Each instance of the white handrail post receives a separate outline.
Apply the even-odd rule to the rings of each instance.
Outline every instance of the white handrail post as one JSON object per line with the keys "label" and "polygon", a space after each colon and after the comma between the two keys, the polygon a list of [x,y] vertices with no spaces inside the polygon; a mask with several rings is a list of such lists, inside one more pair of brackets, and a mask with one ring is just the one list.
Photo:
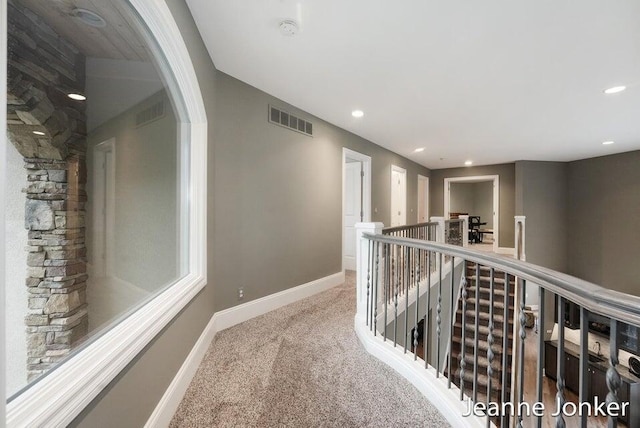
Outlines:
{"label": "white handrail post", "polygon": [[[441,243],[445,243],[445,217],[439,216],[431,216],[430,220],[437,223],[436,230],[436,242]],[[439,272],[443,268],[440,264],[440,258],[436,257],[436,267]]]}
{"label": "white handrail post", "polygon": [[[370,241],[363,237],[364,233],[375,235],[381,234],[384,226],[383,223],[376,222],[374,223],[355,223],[356,237],[356,279],[357,301],[357,316],[364,318],[366,314],[367,276],[371,276],[374,266],[369,267],[370,253]],[[368,269],[371,269],[368,274]]]}
{"label": "white handrail post", "polygon": [[526,229],[526,216],[515,216],[515,243],[514,247],[515,251],[515,258],[519,260],[526,261],[525,243]]}
{"label": "white handrail post", "polygon": [[459,217],[462,221],[462,241],[463,247],[468,247],[469,243],[468,237],[469,235],[469,215],[460,215]]}
{"label": "white handrail post", "polygon": [[439,224],[437,226],[436,229],[436,242],[443,243],[445,243],[445,217],[435,216],[431,216],[433,217],[430,217],[431,222],[435,222]]}

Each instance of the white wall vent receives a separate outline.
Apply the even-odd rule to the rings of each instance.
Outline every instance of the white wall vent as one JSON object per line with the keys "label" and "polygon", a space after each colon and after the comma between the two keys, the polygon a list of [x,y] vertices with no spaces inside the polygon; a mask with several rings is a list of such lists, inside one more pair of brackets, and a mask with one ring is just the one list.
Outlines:
{"label": "white wall vent", "polygon": [[269,122],[285,127],[308,136],[313,136],[313,126],[311,122],[304,120],[284,111],[269,105]]}
{"label": "white wall vent", "polygon": [[143,110],[136,114],[136,128],[144,126],[165,116],[165,105],[164,100],[157,103],[156,103],[144,110]]}

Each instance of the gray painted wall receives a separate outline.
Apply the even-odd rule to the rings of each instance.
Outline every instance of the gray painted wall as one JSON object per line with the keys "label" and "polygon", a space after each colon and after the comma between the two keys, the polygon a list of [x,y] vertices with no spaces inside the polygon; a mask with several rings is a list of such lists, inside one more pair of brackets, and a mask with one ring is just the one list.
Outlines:
{"label": "gray painted wall", "polygon": [[568,185],[569,189],[568,206],[568,270],[570,274],[609,288],[631,294],[640,295],[640,283],[636,267],[640,250],[640,236],[637,225],[640,214],[640,150],[626,153],[572,162],[568,165]]}
{"label": "gray painted wall", "polygon": [[[372,157],[372,220],[390,224],[390,177],[391,163],[407,169],[408,223],[417,220],[417,175],[430,176],[429,170],[363,139],[320,120],[237,80],[216,71],[201,40],[184,0],[167,0],[191,54],[205,102],[209,122],[208,187],[208,261],[209,283],[203,291],[181,314],[71,425],[84,427],[143,426],[214,312],[238,304],[236,287],[245,286],[245,302],[338,272],[341,268],[342,178],[342,146]],[[267,118],[268,104],[272,104],[313,122],[315,136],[311,138],[268,123]]]}
{"label": "gray painted wall", "polygon": [[493,229],[493,182],[478,182],[476,183],[451,183],[450,198],[450,208],[451,212],[466,212],[470,215],[481,217],[481,221],[487,223],[484,228]]}
{"label": "gray painted wall", "polygon": [[490,175],[499,175],[500,192],[499,197],[500,210],[499,211],[499,235],[499,246],[511,248],[514,246],[514,227],[515,205],[515,163],[505,164],[432,170],[430,181],[430,205],[431,215],[439,216],[444,215],[444,178]]}
{"label": "gray painted wall", "polygon": [[567,182],[568,164],[559,162],[518,161],[516,165],[516,215],[526,215],[526,261],[563,272],[567,272],[567,232],[568,198],[570,194]]}
{"label": "gray painted wall", "polygon": [[[515,166],[516,170],[516,215],[526,215],[525,243],[526,258],[528,262],[567,273],[568,230],[567,226],[568,204],[568,164],[559,162],[518,161]],[[539,288],[533,284],[528,283],[526,299],[527,304],[539,304]],[[543,329],[549,339],[554,323],[554,310],[547,310]],[[554,308],[554,295],[547,293],[545,297],[545,308]]]}
{"label": "gray painted wall", "polygon": [[[215,143],[216,158],[214,166],[216,196],[215,249],[216,311],[239,304],[237,287],[244,286],[245,300],[252,300],[341,271],[342,223],[342,151],[344,147],[372,157],[372,219],[390,225],[390,176],[392,163],[407,169],[408,223],[417,222],[417,174],[428,175],[429,170],[357,136],[327,123],[223,73],[218,73],[216,78]],[[314,138],[268,123],[267,115],[270,104],[313,123]]]}

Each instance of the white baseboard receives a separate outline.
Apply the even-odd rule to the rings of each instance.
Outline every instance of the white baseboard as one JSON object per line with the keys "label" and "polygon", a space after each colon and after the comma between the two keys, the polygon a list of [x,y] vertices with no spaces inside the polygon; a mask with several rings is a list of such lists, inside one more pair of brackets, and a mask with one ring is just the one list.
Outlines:
{"label": "white baseboard", "polygon": [[217,330],[220,331],[271,311],[339,285],[344,282],[344,272],[340,272],[335,274],[292,288],[261,298],[218,312],[214,316],[218,316],[217,325]]}
{"label": "white baseboard", "polygon": [[467,406],[459,400],[459,389],[453,384],[448,389],[447,380],[444,376],[436,377],[434,368],[425,369],[422,361],[413,361],[413,354],[404,354],[401,347],[395,348],[383,342],[380,336],[374,337],[365,325],[364,317],[356,315],[355,320],[355,328],[357,336],[367,352],[386,364],[410,382],[438,409],[440,414],[445,417],[450,424],[455,427],[461,427],[478,428],[486,426],[486,420],[473,416],[462,416],[467,410]]}
{"label": "white baseboard", "polygon": [[344,283],[345,276],[343,271],[332,275],[258,299],[215,313],[212,317],[176,375],[146,423],[144,428],[168,427],[170,422],[207,351],[217,332],[295,302]]}
{"label": "white baseboard", "polygon": [[174,378],[146,423],[144,428],[168,427],[189,385],[217,332],[216,325],[216,315],[214,314]]}

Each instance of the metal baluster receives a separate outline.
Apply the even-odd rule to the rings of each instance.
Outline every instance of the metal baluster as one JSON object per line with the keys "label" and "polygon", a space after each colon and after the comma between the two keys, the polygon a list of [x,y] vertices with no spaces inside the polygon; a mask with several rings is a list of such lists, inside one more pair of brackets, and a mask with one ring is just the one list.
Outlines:
{"label": "metal baluster", "polygon": [[[545,290],[541,286],[539,289],[539,301],[538,324],[538,351],[537,374],[537,402],[542,402],[543,398],[543,367],[545,359],[545,328],[544,324],[545,316]],[[543,416],[537,416],[537,428],[542,428]]]}
{"label": "metal baluster", "polygon": [[[589,317],[589,311],[585,308],[581,306],[580,313],[580,349],[579,370],[580,374],[579,379],[579,402],[582,403],[589,401],[588,392],[588,366],[589,360],[588,355],[588,339]],[[587,412],[583,412],[581,416],[581,427],[586,428],[587,424]]]}
{"label": "metal baluster", "polygon": [[467,300],[468,296],[466,276],[467,261],[465,259],[463,262],[462,294],[461,299],[462,299],[461,324],[462,335],[461,340],[461,355],[459,364],[460,392],[460,400],[464,400],[464,379],[466,363],[465,359],[466,345],[465,347],[466,337],[466,318]]}
{"label": "metal baluster", "polygon": [[426,251],[427,273],[427,282],[426,303],[425,320],[423,336],[424,344],[424,352],[425,368],[429,368],[428,367],[429,362],[428,353],[430,349],[429,334],[430,332],[429,317],[431,298],[431,277],[430,273],[431,267],[431,260],[430,251]]}
{"label": "metal baluster", "polygon": [[380,243],[376,241],[375,252],[375,266],[374,279],[375,277],[374,284],[374,293],[372,299],[374,303],[374,312],[372,321],[373,323],[374,336],[378,335],[377,334],[377,328],[378,304],[379,295],[378,297],[380,279],[379,278],[379,253]]}
{"label": "metal baluster", "polygon": [[[525,348],[525,343],[526,333],[525,329],[526,317],[524,312],[526,292],[526,281],[522,278],[520,281],[520,315],[519,319],[520,323],[520,357],[518,357],[520,381],[519,388],[518,405],[524,401],[524,370]],[[522,412],[518,412],[518,428],[523,428],[523,417]]]}
{"label": "metal baluster", "polygon": [[454,375],[451,371],[452,369],[452,361],[453,339],[454,325],[455,321],[454,319],[455,313],[454,304],[457,303],[454,298],[455,278],[455,258],[453,255],[451,258],[451,270],[450,277],[451,275],[450,288],[450,321],[449,325],[450,329],[449,334],[450,341],[449,341],[448,364],[448,378],[447,385],[450,390],[451,387],[451,382]]}
{"label": "metal baluster", "polygon": [[474,340],[474,361],[473,384],[473,400],[475,404],[477,402],[478,384],[478,370],[479,348],[479,337],[478,333],[479,329],[479,304],[480,272],[480,265],[476,262],[476,278],[475,283],[476,287],[475,292],[475,307]]}
{"label": "metal baluster", "polygon": [[368,243],[369,251],[367,263],[367,283],[366,300],[367,304],[366,313],[366,325],[370,327],[370,330],[372,325],[369,321],[370,307],[369,303],[370,287],[370,279],[372,260],[373,255],[372,248],[372,242],[371,239]]}
{"label": "metal baluster", "polygon": [[439,272],[438,295],[437,305],[436,330],[437,334],[436,353],[436,377],[438,378],[440,374],[440,352],[441,332],[441,328],[442,296],[442,280],[443,258],[443,254],[438,252],[439,256]]}
{"label": "metal baluster", "polygon": [[[558,295],[558,344],[556,383],[557,389],[556,399],[557,407],[561,409],[565,403],[564,391],[565,383],[564,379],[565,369],[564,340],[565,336],[564,332],[565,310],[564,299]],[[557,413],[556,420],[556,428],[564,428],[566,425],[561,411]]]}
{"label": "metal baluster", "polygon": [[383,336],[383,341],[387,342],[386,341],[387,337],[387,321],[388,303],[389,281],[390,283],[389,270],[389,263],[390,265],[389,256],[389,244],[384,244],[384,267],[385,267],[383,288],[384,292],[384,313]]}
{"label": "metal baluster", "polygon": [[410,268],[409,251],[409,247],[405,247],[404,258],[405,258],[404,262],[405,266],[404,273],[405,294],[404,292],[405,304],[404,339],[404,349],[403,353],[407,353],[408,339],[408,317],[409,285],[409,272]]}
{"label": "metal baluster", "polygon": [[[396,269],[397,273],[396,277],[394,281],[394,349],[397,344],[397,327],[398,307],[398,303],[399,283],[400,279],[398,270]],[[397,257],[399,246],[395,245],[395,251]]]}
{"label": "metal baluster", "polygon": [[[607,408],[611,408],[611,403],[617,403],[619,408],[620,401],[618,395],[618,391],[621,385],[621,380],[620,375],[616,368],[619,362],[618,355],[618,321],[614,319],[611,319],[610,328],[610,365],[606,373],[606,381],[609,392],[606,397]],[[617,428],[617,417],[609,415],[608,418],[608,428]]]}
{"label": "metal baluster", "polygon": [[[488,363],[487,370],[487,409],[489,408],[489,404],[491,401],[491,394],[493,370],[492,366],[494,357],[493,346],[494,341],[493,330],[494,326],[493,322],[494,312],[494,298],[495,276],[495,272],[494,268],[490,268],[490,281],[489,304],[489,315],[488,328],[487,345],[488,343],[487,356]],[[491,419],[487,413],[487,427],[490,428],[491,424]]]}
{"label": "metal baluster", "polygon": [[417,359],[418,336],[419,310],[419,304],[420,294],[419,290],[420,278],[420,260],[421,253],[419,249],[417,249],[415,254],[416,266],[415,265],[416,271],[415,275],[416,283],[416,296],[415,309],[416,307],[415,316],[415,322],[413,342],[414,344],[414,361],[418,360]]}
{"label": "metal baluster", "polygon": [[[505,279],[504,286],[504,291],[503,302],[504,306],[503,311],[503,328],[502,359],[501,370],[502,368],[501,389],[501,403],[507,403],[507,384],[508,380],[507,371],[508,366],[509,334],[509,328],[508,328],[510,316],[509,315],[509,299],[510,301],[509,290],[510,284],[509,275],[505,271],[504,278]],[[507,413],[501,417],[501,426],[506,427],[509,423],[509,417]]]}

